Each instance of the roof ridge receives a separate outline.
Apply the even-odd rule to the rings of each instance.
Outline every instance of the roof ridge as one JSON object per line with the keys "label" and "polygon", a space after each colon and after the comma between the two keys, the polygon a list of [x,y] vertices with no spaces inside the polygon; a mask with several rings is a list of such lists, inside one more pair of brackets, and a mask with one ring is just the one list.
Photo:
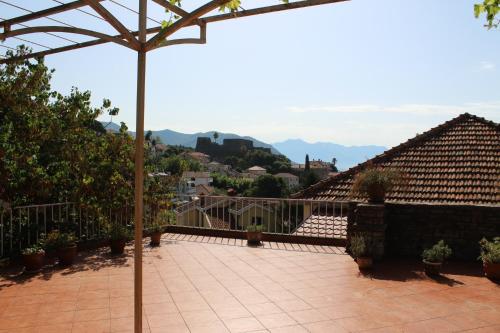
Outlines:
{"label": "roof ridge", "polygon": [[348,177],[361,170],[371,163],[382,163],[393,157],[397,154],[406,149],[410,148],[423,141],[425,141],[440,134],[455,125],[469,119],[473,119],[489,126],[493,126],[495,129],[500,131],[500,124],[494,122],[478,116],[467,113],[463,113],[458,116],[447,121],[411,138],[406,141],[379,154],[368,160],[350,168],[347,170],[331,177],[320,181],[292,195],[292,198],[307,194],[310,190],[318,190],[331,183]]}

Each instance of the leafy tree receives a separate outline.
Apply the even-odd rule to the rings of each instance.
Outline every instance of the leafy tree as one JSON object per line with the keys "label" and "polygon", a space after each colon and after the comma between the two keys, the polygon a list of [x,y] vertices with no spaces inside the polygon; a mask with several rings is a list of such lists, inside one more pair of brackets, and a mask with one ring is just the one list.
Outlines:
{"label": "leafy tree", "polygon": [[218,189],[227,190],[231,188],[235,190],[237,193],[242,194],[246,192],[252,185],[252,181],[249,179],[228,177],[217,173],[212,173],[213,182],[213,186]]}
{"label": "leafy tree", "polygon": [[303,173],[300,178],[300,183],[302,184],[303,188],[306,188],[316,183],[320,180],[318,176],[313,172],[309,170]]}
{"label": "leafy tree", "polygon": [[500,11],[500,0],[484,0],[483,2],[474,5],[474,14],[477,19],[481,14],[486,13],[486,22],[485,26],[489,29],[493,28],[497,28],[499,24],[499,19],[495,18]]}
{"label": "leafy tree", "polygon": [[288,189],[286,183],[280,178],[275,177],[271,175],[262,175],[255,179],[248,191],[245,194],[246,196],[257,197],[278,198],[285,197],[288,195]]}
{"label": "leafy tree", "polygon": [[159,163],[158,169],[169,172],[175,176],[181,176],[183,172],[188,171],[201,171],[202,167],[200,163],[192,159],[181,157],[183,156],[172,156],[162,159]]}
{"label": "leafy tree", "polygon": [[[133,140],[127,132],[127,127],[123,123],[118,133],[107,133],[96,117],[106,112],[119,113],[117,108],[112,109],[109,100],[105,100],[100,108],[92,108],[90,91],[82,92],[74,88],[67,97],[51,89],[50,82],[53,72],[46,67],[42,59],[37,60],[25,60],[0,66],[0,199],[15,205],[70,201],[74,201],[98,208],[110,208],[122,205],[133,197],[133,161],[134,149]],[[21,46],[17,52],[20,55],[30,51]]]}
{"label": "leafy tree", "polygon": [[213,134],[214,142],[217,143],[217,139],[219,138],[219,135],[217,131],[216,130]]}

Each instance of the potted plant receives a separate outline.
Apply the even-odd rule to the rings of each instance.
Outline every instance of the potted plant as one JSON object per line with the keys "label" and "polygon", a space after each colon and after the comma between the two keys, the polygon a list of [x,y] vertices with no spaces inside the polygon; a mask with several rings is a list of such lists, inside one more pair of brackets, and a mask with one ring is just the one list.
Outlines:
{"label": "potted plant", "polygon": [[451,256],[452,252],[451,248],[445,244],[444,240],[440,240],[440,241],[430,248],[423,251],[422,255],[424,266],[425,273],[430,276],[439,275],[442,265],[445,260],[446,259]]}
{"label": "potted plant", "polygon": [[491,279],[500,279],[500,237],[495,237],[492,242],[491,242],[484,238],[479,242],[481,249],[481,253],[479,259],[482,259],[484,272],[487,277]]}
{"label": "potted plant", "polygon": [[247,245],[255,246],[260,244],[262,240],[262,236],[263,226],[261,225],[249,224],[246,228]]}
{"label": "potted plant", "polygon": [[371,268],[373,266],[373,262],[371,244],[366,240],[364,236],[360,235],[353,235],[350,240],[350,250],[352,255],[355,259],[356,263],[357,263],[360,270],[367,269]]}
{"label": "potted plant", "polygon": [[44,259],[45,252],[41,246],[36,244],[22,250],[22,258],[26,273],[27,272],[34,272],[38,271],[43,267]]}
{"label": "potted plant", "polygon": [[150,229],[150,236],[151,240],[150,245],[153,246],[160,246],[161,236],[164,229],[164,225],[159,222],[161,221],[155,221],[152,225]]}
{"label": "potted plant", "polygon": [[77,248],[76,239],[73,233],[69,233],[59,232],[56,242],[57,246],[57,256],[59,259],[59,264],[65,266],[72,265],[76,257],[77,253]]}
{"label": "potted plant", "polygon": [[58,230],[54,230],[45,235],[41,235],[42,239],[40,243],[43,248],[45,252],[45,259],[46,263],[51,265],[55,264],[57,256],[57,250],[59,246],[59,232]]}
{"label": "potted plant", "polygon": [[352,189],[352,194],[366,196],[369,203],[383,203],[385,200],[386,193],[390,191],[396,183],[402,181],[401,173],[394,169],[386,167],[387,168],[378,168],[371,166],[356,175]]}
{"label": "potted plant", "polygon": [[124,253],[124,248],[127,241],[131,238],[131,234],[127,227],[119,224],[112,224],[109,229],[108,234],[109,240],[109,244],[112,255],[113,254],[119,255]]}

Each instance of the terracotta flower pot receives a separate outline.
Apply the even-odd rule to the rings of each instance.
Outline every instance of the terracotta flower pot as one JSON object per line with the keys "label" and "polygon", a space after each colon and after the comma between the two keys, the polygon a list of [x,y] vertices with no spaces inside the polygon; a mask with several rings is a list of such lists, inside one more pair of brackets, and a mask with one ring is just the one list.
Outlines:
{"label": "terracotta flower pot", "polygon": [[441,270],[442,264],[441,262],[436,262],[438,263],[432,262],[428,262],[430,261],[423,260],[424,265],[424,269],[425,273],[429,276],[435,276],[439,275]]}
{"label": "terracotta flower pot", "polygon": [[151,240],[150,245],[153,246],[158,246],[160,245],[161,237],[162,233],[160,232],[155,232],[151,233]]}
{"label": "terracotta flower pot", "polygon": [[483,262],[483,267],[485,274],[488,278],[496,280],[496,279],[500,279],[500,263],[493,263]]}
{"label": "terracotta flower pot", "polygon": [[258,231],[248,231],[246,232],[247,240],[247,244],[250,245],[258,245],[261,243],[262,237],[262,232]]}
{"label": "terracotta flower pot", "polygon": [[27,254],[23,255],[22,260],[23,258],[23,263],[25,267],[26,272],[34,272],[38,271],[43,267],[44,261],[44,252],[38,252],[40,253]]}
{"label": "terracotta flower pot", "polygon": [[376,203],[381,204],[379,203],[384,203],[385,197],[386,194],[384,189],[381,186],[377,185],[373,185],[368,187],[367,191],[368,197],[368,201],[371,203]]}
{"label": "terracotta flower pot", "polygon": [[73,245],[68,247],[60,248],[57,250],[57,255],[59,259],[59,264],[65,266],[67,266],[72,265],[76,257],[77,253],[77,245],[75,244]]}
{"label": "terracotta flower pot", "polygon": [[124,253],[124,248],[126,244],[126,240],[124,239],[120,239],[122,240],[110,240],[110,243],[109,243],[111,251],[112,254],[119,255]]}
{"label": "terracotta flower pot", "polygon": [[44,261],[46,265],[53,265],[56,263],[57,259],[57,251],[55,250],[46,250],[45,252]]}
{"label": "terracotta flower pot", "polygon": [[360,270],[367,269],[371,268],[373,265],[373,259],[370,257],[358,257],[360,258],[356,258],[356,261]]}

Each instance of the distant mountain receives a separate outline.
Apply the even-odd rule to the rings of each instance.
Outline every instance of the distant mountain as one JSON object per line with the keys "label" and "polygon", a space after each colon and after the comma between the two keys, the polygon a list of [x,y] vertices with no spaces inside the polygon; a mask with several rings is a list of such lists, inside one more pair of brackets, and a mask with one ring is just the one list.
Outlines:
{"label": "distant mountain", "polygon": [[[200,132],[192,134],[186,134],[166,129],[164,130],[152,131],[154,136],[160,137],[163,142],[169,145],[174,145],[195,148],[197,139],[199,137],[208,137],[213,138],[214,131],[204,132]],[[274,154],[279,154],[281,153],[271,145],[248,136],[240,136],[236,134],[218,132],[219,136],[216,142],[222,143],[224,139],[242,138],[252,141],[255,147],[259,147],[270,148]],[[101,122],[106,128],[114,131],[118,131],[120,127],[118,124],[106,122]],[[131,135],[135,135],[135,132],[129,131]]]}
{"label": "distant mountain", "polygon": [[333,143],[324,142],[308,143],[299,139],[290,139],[282,142],[274,143],[273,146],[290,159],[295,162],[300,163],[304,163],[305,155],[308,154],[310,159],[320,159],[324,161],[330,162],[334,156],[337,160],[337,166],[339,170],[345,170],[369,159],[383,152],[388,148],[381,146],[370,145],[364,146],[345,146]]}

